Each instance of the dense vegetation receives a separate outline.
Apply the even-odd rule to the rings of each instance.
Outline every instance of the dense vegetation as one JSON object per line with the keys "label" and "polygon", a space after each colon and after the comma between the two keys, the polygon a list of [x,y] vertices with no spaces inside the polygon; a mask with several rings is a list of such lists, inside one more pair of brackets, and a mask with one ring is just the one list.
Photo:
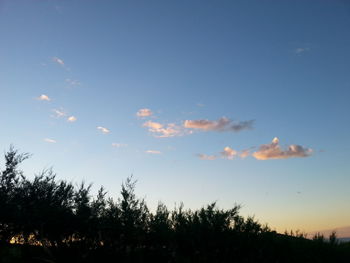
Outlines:
{"label": "dense vegetation", "polygon": [[313,240],[306,239],[303,234],[279,234],[260,224],[251,217],[245,218],[239,215],[239,205],[229,210],[220,210],[214,203],[195,211],[187,210],[181,205],[170,212],[161,202],[154,213],[150,212],[144,200],[136,197],[134,193],[135,183],[130,177],[121,185],[121,197],[117,200],[108,197],[102,187],[95,197],[91,196],[90,185],[83,184],[76,188],[70,182],[56,180],[52,170],[46,170],[32,180],[27,179],[17,166],[29,157],[29,154],[19,154],[12,146],[5,154],[5,167],[0,173],[0,262],[145,262],[347,262],[350,258],[350,247],[348,243],[339,244],[334,234],[327,242],[321,235],[314,236]]}

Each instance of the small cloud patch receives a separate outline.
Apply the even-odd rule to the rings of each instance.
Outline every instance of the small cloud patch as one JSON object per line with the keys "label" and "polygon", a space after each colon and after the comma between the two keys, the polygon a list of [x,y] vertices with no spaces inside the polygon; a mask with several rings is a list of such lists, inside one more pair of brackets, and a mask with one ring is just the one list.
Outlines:
{"label": "small cloud patch", "polygon": [[146,153],[151,154],[161,154],[161,152],[157,150],[147,150]]}
{"label": "small cloud patch", "polygon": [[142,109],[140,109],[136,114],[136,116],[141,118],[148,117],[153,115],[153,113],[150,109],[144,108]]}
{"label": "small cloud patch", "polygon": [[298,145],[289,145],[287,149],[282,149],[279,144],[279,140],[276,136],[270,144],[265,144],[260,146],[259,150],[253,153],[252,156],[259,160],[278,159],[285,159],[295,157],[307,157],[311,155],[313,151],[314,150]]}
{"label": "small cloud patch", "polygon": [[63,60],[57,57],[53,57],[52,60],[56,63],[62,66],[66,65],[65,64]]}
{"label": "small cloud patch", "polygon": [[300,55],[306,52],[310,51],[310,48],[305,47],[305,48],[300,47],[295,49],[295,53],[296,55]]}
{"label": "small cloud patch", "polygon": [[223,152],[221,152],[222,157],[227,159],[231,160],[238,154],[237,151],[227,146],[227,147],[224,148]]}
{"label": "small cloud patch", "polygon": [[55,114],[55,115],[51,117],[60,118],[66,116],[66,114],[63,110],[54,109],[52,110]]}
{"label": "small cloud patch", "polygon": [[106,134],[110,133],[110,130],[104,127],[100,126],[99,126],[96,128],[104,134]]}
{"label": "small cloud patch", "polygon": [[73,122],[77,121],[77,118],[75,116],[71,116],[67,118],[68,123],[69,122]]}
{"label": "small cloud patch", "polygon": [[51,101],[51,98],[48,96],[44,94],[40,95],[38,98],[37,96],[37,100],[42,101]]}
{"label": "small cloud patch", "polygon": [[53,139],[47,138],[45,138],[44,141],[48,143],[56,143],[57,141]]}
{"label": "small cloud patch", "polygon": [[128,144],[119,143],[112,143],[112,145],[111,143],[112,147],[119,148],[128,146],[126,145]]}
{"label": "small cloud patch", "polygon": [[165,138],[170,137],[180,136],[184,134],[181,128],[182,127],[180,127],[173,123],[170,123],[165,126],[163,124],[156,122],[148,121],[144,123],[143,126],[148,128],[148,131],[155,134],[155,137],[161,138]]}
{"label": "small cloud patch", "polygon": [[217,159],[217,156],[213,155],[200,154],[196,155],[202,160],[213,160]]}
{"label": "small cloud patch", "polygon": [[203,119],[197,120],[185,120],[183,124],[184,127],[190,129],[196,129],[204,131],[218,131],[223,132],[227,131],[238,132],[243,130],[252,129],[253,127],[254,120],[235,122],[225,117],[223,117],[215,121]]}

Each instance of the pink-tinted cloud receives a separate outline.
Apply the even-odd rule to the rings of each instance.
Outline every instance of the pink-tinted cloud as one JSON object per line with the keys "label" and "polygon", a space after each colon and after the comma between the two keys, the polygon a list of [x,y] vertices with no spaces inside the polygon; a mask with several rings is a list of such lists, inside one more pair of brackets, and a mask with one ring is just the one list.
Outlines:
{"label": "pink-tinted cloud", "polygon": [[213,160],[217,159],[217,156],[213,155],[200,154],[196,155],[202,160]]}
{"label": "pink-tinted cloud", "polygon": [[149,116],[153,115],[153,113],[150,109],[144,108],[142,109],[141,109],[136,113],[137,117],[141,117],[141,118],[145,117],[149,117]]}
{"label": "pink-tinted cloud", "polygon": [[57,141],[53,139],[47,138],[45,138],[44,141],[48,143],[56,143]]}
{"label": "pink-tinted cloud", "polygon": [[252,129],[254,121],[252,120],[247,121],[235,122],[225,117],[223,117],[215,121],[203,119],[197,120],[185,120],[183,124],[184,127],[190,129],[198,129],[204,131],[230,131],[237,132],[248,129]]}
{"label": "pink-tinted cloud", "polygon": [[170,123],[165,126],[163,124],[156,122],[148,121],[144,123],[143,126],[148,128],[148,131],[155,134],[155,137],[162,138],[171,137],[180,136],[184,134],[181,128],[182,127],[180,127],[173,123]]}
{"label": "pink-tinted cloud", "polygon": [[265,144],[260,146],[259,150],[253,153],[252,156],[259,160],[278,159],[285,159],[293,157],[307,157],[311,155],[312,153],[312,149],[306,148],[302,146],[298,145],[289,145],[287,149],[282,149],[279,144],[279,140],[276,136],[270,144]]}
{"label": "pink-tinted cloud", "polygon": [[224,157],[222,158],[226,158],[232,160],[238,153],[237,151],[227,146],[227,147],[224,148],[223,152],[221,152],[221,155]]}
{"label": "pink-tinted cloud", "polygon": [[157,150],[147,150],[146,153],[151,154],[161,154],[161,152]]}
{"label": "pink-tinted cloud", "polygon": [[68,123],[69,122],[73,122],[77,121],[77,118],[75,116],[71,116],[67,118]]}
{"label": "pink-tinted cloud", "polygon": [[62,66],[66,65],[65,64],[63,60],[57,57],[53,57],[52,60],[56,63]]}
{"label": "pink-tinted cloud", "polygon": [[48,96],[44,94],[40,95],[37,99],[37,100],[44,101],[49,101],[52,99],[48,97],[50,96]]}
{"label": "pink-tinted cloud", "polygon": [[244,150],[240,152],[239,155],[240,157],[244,159],[245,158],[249,156],[250,155],[250,151],[248,150]]}

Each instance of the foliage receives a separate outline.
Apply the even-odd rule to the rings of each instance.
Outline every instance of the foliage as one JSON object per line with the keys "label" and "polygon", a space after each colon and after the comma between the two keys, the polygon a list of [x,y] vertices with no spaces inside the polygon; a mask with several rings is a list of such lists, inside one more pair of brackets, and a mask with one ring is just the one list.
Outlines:
{"label": "foliage", "polygon": [[[98,260],[108,262],[112,259],[117,259],[122,262],[291,262],[341,262],[350,257],[350,248],[338,242],[335,233],[331,235],[328,243],[321,234],[313,236],[313,240],[306,239],[306,235],[301,232],[280,234],[261,224],[252,217],[245,218],[239,215],[240,206],[236,205],[230,210],[219,209],[215,202],[195,211],[185,209],[182,203],[171,212],[164,204],[159,203],[154,213],[150,212],[144,199],[137,198],[134,191],[136,182],[131,176],[121,186],[121,197],[116,200],[108,197],[106,192],[102,186],[95,197],[91,195],[91,186],[81,182],[80,187],[75,187],[69,182],[58,180],[52,170],[44,170],[29,181],[17,167],[30,155],[20,154],[12,146],[5,154],[5,168],[0,173],[0,262],[28,262],[28,258],[39,258],[47,262],[60,262],[70,260],[76,262],[94,262]],[[18,245],[9,245],[14,242]]]}

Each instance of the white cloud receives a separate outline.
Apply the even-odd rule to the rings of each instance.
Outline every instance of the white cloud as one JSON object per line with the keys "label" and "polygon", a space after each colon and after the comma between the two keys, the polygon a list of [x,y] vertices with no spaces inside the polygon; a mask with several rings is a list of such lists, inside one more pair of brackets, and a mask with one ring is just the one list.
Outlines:
{"label": "white cloud", "polygon": [[44,94],[43,94],[41,95],[37,98],[37,100],[44,101],[49,101],[52,99],[48,98],[50,97]]}
{"label": "white cloud", "polygon": [[227,147],[224,148],[223,152],[221,152],[221,154],[223,157],[224,158],[230,159],[231,160],[238,154],[237,151],[227,146]]}
{"label": "white cloud", "polygon": [[75,116],[71,116],[67,118],[68,123],[69,122],[73,122],[77,121],[77,118]]}
{"label": "white cloud", "polygon": [[103,134],[107,134],[110,133],[110,130],[104,127],[100,126],[98,126],[97,129],[101,131]]}
{"label": "white cloud", "polygon": [[77,80],[73,80],[69,78],[68,77],[65,81],[71,86],[78,86],[82,84]]}
{"label": "white cloud", "polygon": [[248,129],[252,129],[254,121],[253,120],[237,122],[233,122],[233,121],[225,117],[222,117],[216,121],[206,120],[207,119],[193,120],[185,120],[183,124],[184,128],[194,129],[198,129],[204,131],[232,131],[237,132]]}
{"label": "white cloud", "polygon": [[282,149],[279,144],[279,140],[276,136],[270,144],[265,144],[260,146],[259,150],[253,153],[252,156],[259,160],[278,159],[285,159],[293,157],[307,157],[311,155],[313,151],[314,150],[298,145],[289,145],[287,149]]}
{"label": "white cloud", "polygon": [[178,126],[176,124],[172,123],[167,124],[165,128],[164,125],[156,122],[148,121],[144,123],[143,126],[148,128],[149,132],[157,134],[156,135],[156,137],[161,138],[172,137],[176,136],[180,136],[184,134],[183,130]]}
{"label": "white cloud", "polygon": [[217,156],[213,155],[200,154],[196,155],[202,160],[214,160],[218,157]]}
{"label": "white cloud", "polygon": [[48,138],[45,138],[44,141],[48,143],[56,143],[56,140]]}
{"label": "white cloud", "polygon": [[128,146],[126,145],[128,144],[119,143],[112,143],[112,147],[119,148]]}
{"label": "white cloud", "polygon": [[308,47],[304,48],[296,48],[295,51],[296,56],[297,55],[301,55],[302,53],[310,51],[310,48],[306,48]]}
{"label": "white cloud", "polygon": [[56,63],[62,66],[66,65],[65,64],[63,60],[57,57],[53,57],[52,60]]}
{"label": "white cloud", "polygon": [[62,110],[55,109],[51,110],[55,113],[55,116],[53,117],[60,118],[66,116],[66,113]]}
{"label": "white cloud", "polygon": [[137,117],[142,117],[140,118],[144,117],[148,117],[152,115],[153,115],[153,113],[150,109],[144,108],[142,109],[141,109],[136,113]]}
{"label": "white cloud", "polygon": [[156,150],[147,150],[146,153],[151,154],[161,154],[161,152]]}

